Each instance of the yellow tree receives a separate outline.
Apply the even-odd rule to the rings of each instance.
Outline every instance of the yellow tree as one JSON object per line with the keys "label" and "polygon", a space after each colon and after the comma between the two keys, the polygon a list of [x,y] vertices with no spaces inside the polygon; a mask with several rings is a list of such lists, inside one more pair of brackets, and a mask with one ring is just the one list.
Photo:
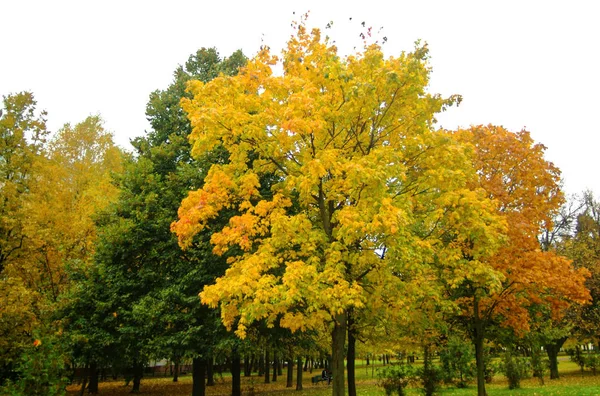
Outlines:
{"label": "yellow tree", "polygon": [[25,238],[23,234],[23,222],[27,215],[23,207],[24,203],[29,195],[35,180],[34,168],[37,161],[41,159],[45,140],[48,133],[46,129],[46,112],[36,112],[36,102],[32,94],[28,91],[3,97],[0,113],[0,272],[19,256]]}
{"label": "yellow tree", "polygon": [[28,217],[24,227],[28,242],[26,246],[27,255],[21,264],[21,269],[31,288],[44,291],[51,301],[55,301],[67,283],[66,265],[84,264],[89,263],[93,256],[96,236],[96,227],[93,216],[117,197],[118,189],[111,181],[111,173],[118,172],[121,167],[121,150],[115,146],[110,133],[104,130],[101,119],[97,116],[91,116],[74,126],[66,123],[48,143],[46,160],[37,162],[37,181],[31,189],[30,199],[26,203]]}
{"label": "yellow tree", "polygon": [[2,336],[0,342],[0,386],[13,371],[23,348],[30,345],[32,332],[37,324],[35,312],[39,310],[36,291],[27,289],[23,281],[15,271],[14,265],[22,259],[27,241],[23,226],[28,217],[26,205],[37,177],[35,170],[36,163],[44,158],[42,154],[47,133],[45,117],[47,113],[36,111],[36,101],[30,92],[23,92],[4,96],[0,105],[0,332]]}
{"label": "yellow tree", "polygon": [[[206,84],[194,80],[188,87],[194,98],[181,100],[192,124],[193,155],[198,157],[213,150],[226,149],[230,160],[212,165],[201,189],[191,192],[179,208],[179,220],[171,225],[183,248],[189,246],[194,235],[206,227],[215,227],[212,239],[215,253],[222,254],[230,249],[229,270],[213,285],[203,288],[202,302],[220,308],[224,324],[243,338],[250,323],[261,320],[295,330],[320,329],[331,333],[334,395],[344,395],[344,348],[349,311],[359,316],[362,310],[389,306],[386,302],[402,295],[404,277],[417,274],[432,260],[437,238],[432,236],[439,219],[459,211],[466,224],[463,229],[477,230],[478,242],[473,254],[477,256],[494,243],[496,230],[490,201],[465,186],[474,175],[467,152],[449,134],[432,132],[435,113],[454,103],[459,98],[444,99],[426,92],[429,75],[427,46],[417,46],[413,52],[386,59],[377,45],[367,46],[362,53],[342,58],[317,29],[309,32],[301,23],[282,54],[283,76],[274,75],[271,66],[279,61],[265,48],[235,77],[221,76]],[[211,221],[224,212],[236,212],[227,225],[218,229]],[[460,231],[455,239],[462,240],[469,233]],[[399,300],[393,306],[407,310]]]}
{"label": "yellow tree", "polygon": [[[570,261],[553,251],[542,251],[538,239],[540,233],[551,226],[553,217],[560,208],[564,198],[560,189],[560,170],[544,159],[545,146],[535,143],[527,131],[513,133],[499,126],[475,126],[467,130],[458,130],[455,134],[460,141],[473,146],[475,155],[473,164],[478,176],[471,187],[485,190],[488,196],[497,202],[497,213],[507,224],[506,241],[497,252],[483,261],[497,273],[500,282],[491,287],[489,283],[467,278],[450,289],[455,300],[462,306],[464,322],[470,330],[476,351],[478,375],[478,395],[486,395],[483,374],[483,343],[488,325],[493,321],[514,329],[518,333],[529,329],[529,307],[533,304],[542,304],[548,307],[556,318],[570,304],[588,302],[589,294],[584,284],[587,271],[573,268]],[[470,255],[465,255],[466,265],[472,261]]]}

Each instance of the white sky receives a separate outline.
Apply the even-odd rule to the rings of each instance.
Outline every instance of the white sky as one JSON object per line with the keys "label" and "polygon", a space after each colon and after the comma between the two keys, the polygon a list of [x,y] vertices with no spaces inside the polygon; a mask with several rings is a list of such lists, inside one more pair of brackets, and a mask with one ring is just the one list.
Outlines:
{"label": "white sky", "polygon": [[376,31],[383,25],[382,36],[389,38],[383,49],[392,56],[413,48],[413,42],[419,38],[429,43],[433,71],[430,91],[447,95],[455,93],[463,95],[464,103],[437,118],[445,128],[493,123],[516,131],[526,127],[535,139],[548,147],[547,157],[562,169],[567,193],[576,193],[588,188],[600,194],[600,179],[597,175],[599,158],[600,125],[595,119],[600,113],[600,3],[593,0],[543,1],[378,1],[233,1],[203,0],[135,1],[66,1],[0,0],[0,95],[26,90],[34,92],[40,109],[48,110],[50,128],[54,131],[67,122],[76,123],[91,114],[100,114],[120,145],[128,148],[130,137],[142,135],[149,127],[145,117],[145,107],[150,91],[167,88],[177,65],[185,62],[190,54],[202,47],[216,47],[224,57],[241,48],[247,56],[254,56],[262,42],[280,50],[291,33],[290,22],[310,9],[309,25],[323,28],[332,19],[335,27],[329,33],[342,49],[360,45],[360,22],[364,21]]}

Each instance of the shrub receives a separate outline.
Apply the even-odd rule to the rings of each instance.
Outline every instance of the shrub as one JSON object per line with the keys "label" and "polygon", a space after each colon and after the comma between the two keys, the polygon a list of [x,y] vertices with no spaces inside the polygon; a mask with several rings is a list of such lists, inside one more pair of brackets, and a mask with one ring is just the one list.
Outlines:
{"label": "shrub", "polygon": [[484,374],[484,378],[486,383],[491,383],[495,374],[498,370],[497,365],[493,363],[490,348],[486,347],[483,354]]}
{"label": "shrub", "polygon": [[475,371],[473,363],[474,355],[472,344],[458,337],[451,337],[448,341],[445,349],[441,351],[440,358],[444,372],[444,381],[448,383],[453,383],[459,388],[465,388],[470,380],[474,378]]}
{"label": "shrub", "polygon": [[65,360],[63,352],[57,342],[51,339],[51,337],[46,337],[41,341],[38,339],[29,347],[24,352],[16,369],[17,377],[16,381],[10,381],[0,390],[0,394],[14,396],[57,396],[64,395],[67,382],[67,378],[65,378]]}
{"label": "shrub", "polygon": [[423,386],[422,391],[426,396],[430,396],[434,394],[439,388],[440,383],[442,382],[443,376],[441,368],[437,366],[430,363],[431,364],[425,364],[423,368],[418,371]]}
{"label": "shrub", "polygon": [[577,346],[573,349],[568,349],[567,352],[570,356],[570,360],[574,362],[579,365],[582,373],[583,373],[585,365],[585,362],[584,355],[581,350],[582,349],[578,346]]}
{"label": "shrub", "polygon": [[502,357],[502,361],[499,367],[508,380],[509,384],[509,389],[515,389],[520,388],[520,380],[530,377],[529,373],[531,368],[531,365],[528,358],[515,356],[512,352],[505,352]]}
{"label": "shrub", "polygon": [[600,354],[594,353],[592,354],[587,355],[583,358],[584,362],[584,363],[587,368],[591,369],[593,375],[597,375],[597,370],[600,366]]}
{"label": "shrub", "polygon": [[416,382],[417,378],[417,372],[412,365],[403,364],[389,366],[378,371],[378,385],[384,388],[386,395],[390,396],[395,393],[399,396],[404,396],[406,393],[404,389],[412,383]]}
{"label": "shrub", "polygon": [[544,355],[542,350],[540,348],[532,347],[531,361],[531,365],[533,372],[533,376],[539,379],[541,384],[544,385],[544,375],[548,372],[549,368],[549,361],[548,357]]}

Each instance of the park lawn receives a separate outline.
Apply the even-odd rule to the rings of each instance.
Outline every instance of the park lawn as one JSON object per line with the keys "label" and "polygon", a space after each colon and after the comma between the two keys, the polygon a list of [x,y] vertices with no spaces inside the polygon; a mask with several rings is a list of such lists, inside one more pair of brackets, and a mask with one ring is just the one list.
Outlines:
{"label": "park lawn", "polygon": [[[495,376],[492,384],[485,384],[489,396],[522,395],[600,396],[600,375],[594,377],[589,371],[582,374],[577,366],[573,362],[561,361],[559,366],[561,379],[550,381],[547,377],[544,385],[540,385],[538,378],[522,380],[521,389],[509,390],[506,379],[500,375]],[[190,375],[184,375],[179,377],[179,382],[173,383],[171,377],[144,377],[141,384],[141,395],[170,396],[186,396],[191,394],[192,380]],[[278,378],[276,382],[264,385],[264,379],[255,375],[251,377],[242,377],[242,395],[261,394],[286,394],[292,396],[301,392],[295,392],[295,378],[293,388],[286,388],[286,370]],[[382,366],[378,365],[374,367],[358,363],[357,368],[357,396],[384,396],[383,389],[377,386],[377,368]],[[308,372],[304,372],[302,394],[306,396],[329,396],[332,388],[323,382],[316,385],[311,384],[311,377],[319,374],[320,370],[314,370],[312,374]],[[130,395],[131,386],[125,387],[123,380],[116,381],[100,382],[99,387],[99,395],[121,396]],[[231,394],[231,377],[224,373],[222,377],[215,376],[216,386],[207,387],[206,396],[226,396]],[[467,388],[462,389],[444,387],[439,395],[468,396],[476,394],[476,387],[474,383]],[[67,388],[69,396],[79,395],[79,386],[73,385]],[[422,394],[419,389],[409,389],[408,395],[418,395]]]}

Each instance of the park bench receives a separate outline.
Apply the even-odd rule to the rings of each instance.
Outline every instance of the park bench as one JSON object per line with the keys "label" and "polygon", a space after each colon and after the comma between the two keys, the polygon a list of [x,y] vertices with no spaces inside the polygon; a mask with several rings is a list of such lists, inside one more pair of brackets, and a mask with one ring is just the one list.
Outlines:
{"label": "park bench", "polygon": [[320,382],[328,382],[328,379],[321,376],[322,375],[316,375],[318,376],[313,376],[311,379],[313,385],[318,384]]}

